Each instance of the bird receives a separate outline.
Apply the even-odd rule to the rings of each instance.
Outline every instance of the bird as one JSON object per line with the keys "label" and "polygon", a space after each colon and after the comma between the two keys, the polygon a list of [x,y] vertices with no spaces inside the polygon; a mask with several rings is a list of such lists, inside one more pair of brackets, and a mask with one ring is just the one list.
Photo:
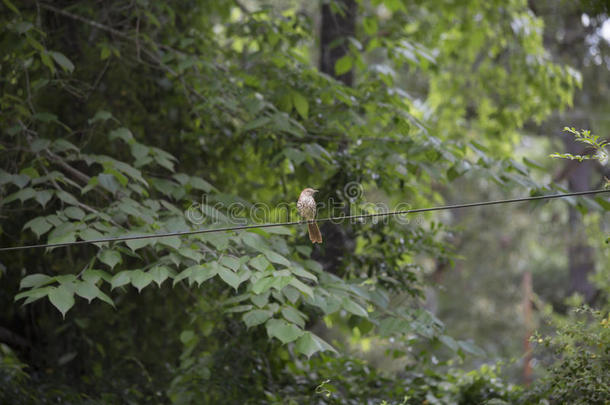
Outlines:
{"label": "bird", "polygon": [[[309,221],[315,219],[316,213],[316,203],[313,195],[319,191],[311,188],[305,188],[300,194],[297,203],[297,209],[300,216]],[[309,238],[313,244],[318,243],[322,243],[322,236],[317,224],[314,222],[308,222],[308,228]]]}

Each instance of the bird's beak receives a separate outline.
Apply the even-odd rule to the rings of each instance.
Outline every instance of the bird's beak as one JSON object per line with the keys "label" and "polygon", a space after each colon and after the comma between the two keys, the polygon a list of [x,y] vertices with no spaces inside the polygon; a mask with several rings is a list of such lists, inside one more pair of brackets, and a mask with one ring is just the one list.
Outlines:
{"label": "bird's beak", "polygon": [[314,189],[313,192],[315,193],[319,192],[319,190]]}

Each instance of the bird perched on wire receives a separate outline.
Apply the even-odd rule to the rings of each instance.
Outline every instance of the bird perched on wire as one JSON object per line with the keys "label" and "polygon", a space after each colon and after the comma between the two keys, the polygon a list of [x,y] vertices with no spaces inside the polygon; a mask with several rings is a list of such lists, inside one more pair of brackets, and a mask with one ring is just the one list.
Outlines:
{"label": "bird perched on wire", "polygon": [[[311,220],[315,219],[316,213],[316,203],[313,195],[319,191],[311,188],[305,188],[300,195],[297,202],[297,209],[300,216],[307,220]],[[317,224],[314,222],[308,222],[308,229],[309,237],[312,243],[322,243],[322,236]]]}

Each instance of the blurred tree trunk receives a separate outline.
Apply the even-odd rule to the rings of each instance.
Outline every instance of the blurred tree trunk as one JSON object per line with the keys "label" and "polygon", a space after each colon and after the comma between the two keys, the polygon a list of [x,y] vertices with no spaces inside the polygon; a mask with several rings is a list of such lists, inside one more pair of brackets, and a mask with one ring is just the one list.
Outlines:
{"label": "blurred tree trunk", "polygon": [[[552,50],[554,57],[585,73],[585,60],[590,46],[587,42],[587,37],[593,33],[593,26],[585,27],[581,21],[584,11],[593,16],[595,10],[584,10],[585,3],[575,2],[568,5],[558,0],[542,2],[529,1],[530,8],[540,17],[545,20],[545,47]],[[588,245],[581,215],[575,207],[570,206],[569,211],[568,232],[570,236],[569,245],[567,249],[570,285],[567,291],[581,293],[587,303],[591,303],[596,294],[595,288],[588,280],[589,274],[594,271],[595,264],[592,247]],[[582,191],[590,189],[594,172],[592,162],[565,161],[565,166],[555,181],[567,180],[569,191]],[[574,94],[574,109],[559,114],[559,127],[568,126],[580,129],[594,129],[588,115],[573,114],[574,111],[591,111],[591,96],[585,85],[584,90]],[[585,154],[583,145],[575,142],[567,134],[562,134],[566,151],[573,154]],[[558,133],[557,119],[547,124],[549,133]],[[584,76],[583,81],[588,79]]]}
{"label": "blurred tree trunk", "polygon": [[[581,293],[587,303],[591,303],[595,297],[596,293],[596,289],[588,280],[588,276],[594,271],[595,265],[592,247],[588,245],[585,230],[581,215],[575,207],[570,206],[569,211],[569,228],[570,242],[568,247],[568,251],[570,282],[570,293]],[[570,191],[584,191],[591,188],[591,180],[593,173],[593,162],[589,161],[585,161],[573,166],[567,171],[566,175]],[[565,143],[567,151],[572,154],[584,154],[582,144],[577,144],[569,138]]]}
{"label": "blurred tree trunk", "polygon": [[355,25],[357,5],[355,0],[338,0],[334,1],[325,1],[322,5],[321,12],[320,65],[320,71],[334,77],[350,87],[353,83],[353,71],[351,70],[339,76],[335,75],[335,63],[349,51],[347,38],[355,36]]}
{"label": "blurred tree trunk", "polygon": [[[349,52],[348,37],[355,37],[355,29],[357,5],[355,0],[324,1],[321,8],[320,50],[320,70],[349,86],[353,85],[354,76],[353,69],[341,75],[335,75],[335,65],[338,60]],[[313,258],[321,262],[326,271],[336,273],[344,256],[355,248],[353,233],[347,223],[343,224],[335,224],[331,222],[325,222],[321,228],[324,241],[324,249],[323,253],[318,250],[314,252]],[[345,187],[352,179],[345,178],[344,171],[339,167],[335,175],[326,184],[327,190],[330,190],[330,194],[319,196],[335,199]],[[349,215],[350,207],[348,199],[344,199],[343,214]],[[339,151],[347,150],[347,140],[339,145]],[[334,212],[332,216],[340,214]]]}

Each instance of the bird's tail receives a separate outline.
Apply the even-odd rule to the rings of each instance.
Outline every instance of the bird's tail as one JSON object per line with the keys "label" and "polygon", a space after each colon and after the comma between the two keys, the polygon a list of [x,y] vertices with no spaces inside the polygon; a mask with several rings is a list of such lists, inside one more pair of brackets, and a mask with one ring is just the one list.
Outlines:
{"label": "bird's tail", "polygon": [[318,226],[317,223],[313,222],[315,223],[308,223],[308,230],[310,239],[312,243],[322,243],[322,236]]}

